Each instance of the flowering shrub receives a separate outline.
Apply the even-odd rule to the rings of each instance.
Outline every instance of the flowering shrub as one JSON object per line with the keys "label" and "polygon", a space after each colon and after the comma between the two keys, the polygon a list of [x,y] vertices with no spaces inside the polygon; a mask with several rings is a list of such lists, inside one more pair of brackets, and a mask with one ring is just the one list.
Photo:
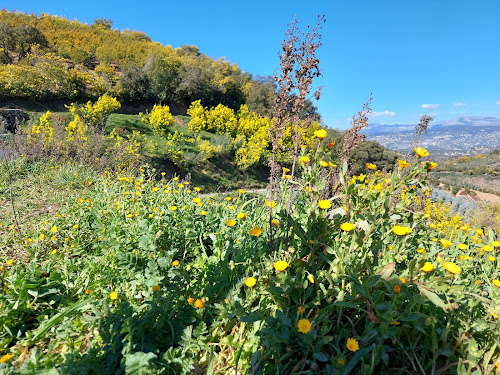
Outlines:
{"label": "flowering shrub", "polygon": [[28,132],[28,142],[31,143],[37,140],[41,140],[44,148],[48,148],[53,141],[54,137],[54,130],[53,126],[50,121],[51,113],[52,112],[48,111],[38,119],[38,122],[33,124]]}
{"label": "flowering shrub", "polygon": [[74,140],[76,134],[80,139],[84,140],[88,139],[86,134],[88,125],[100,129],[104,129],[108,116],[117,109],[121,107],[121,104],[114,98],[105,94],[94,103],[88,102],[83,106],[73,103],[69,106],[66,106],[74,117],[74,118],[66,127],[68,140]]}
{"label": "flowering shrub", "polygon": [[140,113],[141,121],[149,125],[155,134],[163,135],[175,122],[175,121],[170,111],[169,105],[165,105],[157,104],[153,106],[151,113],[141,114]]}

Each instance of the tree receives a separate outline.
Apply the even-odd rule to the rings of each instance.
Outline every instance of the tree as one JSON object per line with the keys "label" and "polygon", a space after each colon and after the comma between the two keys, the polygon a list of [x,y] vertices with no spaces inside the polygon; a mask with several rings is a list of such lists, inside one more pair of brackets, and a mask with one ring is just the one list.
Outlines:
{"label": "tree", "polygon": [[0,47],[2,50],[2,58],[3,62],[8,64],[12,63],[12,59],[10,55],[10,52],[14,51],[15,47],[14,34],[14,28],[11,26],[0,21]]}
{"label": "tree", "polygon": [[16,44],[16,48],[15,50],[18,55],[18,60],[21,60],[27,56],[31,52],[32,48],[36,45],[47,48],[49,45],[47,40],[41,31],[34,27],[29,25],[20,25],[14,29],[14,37]]}
{"label": "tree", "polygon": [[14,55],[17,56],[17,61],[21,60],[27,56],[35,45],[38,45],[42,47],[48,47],[49,45],[44,35],[35,27],[27,25],[12,26],[4,23],[0,23],[0,47],[3,53],[2,57],[5,63],[12,64],[14,61]]}
{"label": "tree", "polygon": [[268,76],[258,76],[251,81],[251,85],[246,102],[247,105],[250,111],[256,112],[264,116],[272,117],[273,112],[274,108],[274,96],[276,88],[273,78]]}
{"label": "tree", "polygon": [[99,19],[95,19],[91,26],[101,26],[106,29],[110,30],[112,26],[112,22],[113,23],[111,19],[101,18],[97,18]]}
{"label": "tree", "polygon": [[128,101],[128,102],[140,100],[149,96],[150,90],[150,81],[146,73],[141,69],[136,66],[129,66],[123,70],[119,80],[120,92],[120,99],[123,101]]}

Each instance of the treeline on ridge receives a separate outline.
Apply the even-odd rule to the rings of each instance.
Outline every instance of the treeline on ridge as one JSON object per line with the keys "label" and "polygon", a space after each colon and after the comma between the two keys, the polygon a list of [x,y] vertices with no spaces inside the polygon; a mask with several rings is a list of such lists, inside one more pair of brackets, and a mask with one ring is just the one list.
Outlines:
{"label": "treeline on ridge", "polygon": [[[200,100],[206,106],[224,105],[236,110],[244,103],[252,110],[264,116],[271,116],[275,86],[271,77],[255,77],[239,68],[236,64],[222,58],[214,59],[200,52],[196,46],[184,45],[178,48],[154,42],[146,34],[136,31],[112,29],[112,20],[97,19],[90,25],[56,16],[28,14],[1,9],[0,17],[0,98],[5,99],[50,100],[54,99],[79,100],[96,99],[105,92],[119,99],[121,103],[144,101],[168,104],[180,113],[184,112],[194,100]],[[303,114],[312,115],[315,120],[321,119],[315,108],[309,100]]]}

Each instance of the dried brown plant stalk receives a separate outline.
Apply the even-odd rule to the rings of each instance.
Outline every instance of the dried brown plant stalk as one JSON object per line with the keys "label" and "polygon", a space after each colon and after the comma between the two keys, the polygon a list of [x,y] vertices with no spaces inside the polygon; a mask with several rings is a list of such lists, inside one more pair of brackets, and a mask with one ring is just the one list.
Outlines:
{"label": "dried brown plant stalk", "polygon": [[[295,17],[287,29],[285,40],[281,44],[282,49],[279,54],[280,65],[275,74],[274,79],[277,85],[277,92],[275,96],[274,116],[270,133],[272,144],[272,155],[269,163],[270,167],[270,174],[268,190],[269,201],[277,200],[277,180],[280,176],[281,170],[277,158],[278,152],[290,151],[292,162],[291,176],[295,173],[296,160],[302,136],[313,122],[309,119],[300,122],[299,114],[311,92],[311,86],[314,78],[321,76],[321,71],[319,67],[319,61],[315,54],[317,49],[321,46],[321,36],[318,32],[325,21],[325,16],[318,16],[318,22],[314,28],[308,26],[306,34],[298,29],[298,22]],[[285,128],[292,123],[292,133],[293,149],[284,151],[282,141],[285,135]],[[318,100],[320,96],[321,87],[314,92],[314,97]],[[272,206],[270,212],[270,223],[272,219]],[[272,242],[272,224],[271,229],[271,244]],[[287,207],[290,208],[290,200]]]}
{"label": "dried brown plant stalk", "polygon": [[368,120],[368,116],[371,112],[370,104],[373,98],[371,93],[369,98],[357,115],[353,116],[351,122],[351,126],[346,132],[344,137],[343,150],[341,158],[341,163],[349,161],[350,153],[367,137],[363,134],[358,132],[369,125]]}

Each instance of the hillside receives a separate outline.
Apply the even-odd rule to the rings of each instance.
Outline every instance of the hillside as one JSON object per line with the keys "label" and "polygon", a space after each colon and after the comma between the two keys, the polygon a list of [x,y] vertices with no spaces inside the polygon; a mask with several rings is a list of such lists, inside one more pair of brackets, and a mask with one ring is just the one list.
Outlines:
{"label": "hillside", "polygon": [[216,59],[206,56],[195,46],[186,45],[175,48],[154,42],[146,34],[136,31],[113,29],[111,20],[97,19],[90,25],[56,16],[45,14],[38,15],[13,12],[1,9],[0,17],[0,105],[5,105],[19,99],[43,101],[64,100],[69,101],[95,99],[105,93],[110,93],[124,103],[142,101],[168,103],[183,115],[191,102],[200,99],[204,105],[213,106],[223,104],[237,110],[242,103],[264,115],[270,115],[274,85],[268,78],[256,77],[239,69],[238,65],[220,58]]}
{"label": "hillside", "polygon": [[[472,155],[480,153],[486,153],[495,150],[500,144],[500,119],[493,117],[467,116],[445,121],[431,122],[428,129],[427,133],[421,136],[420,145],[433,153],[442,156],[451,156]],[[415,137],[414,133],[415,124],[400,124],[388,125],[372,124],[364,131],[368,138],[374,140],[391,149],[402,152],[408,152]]]}

